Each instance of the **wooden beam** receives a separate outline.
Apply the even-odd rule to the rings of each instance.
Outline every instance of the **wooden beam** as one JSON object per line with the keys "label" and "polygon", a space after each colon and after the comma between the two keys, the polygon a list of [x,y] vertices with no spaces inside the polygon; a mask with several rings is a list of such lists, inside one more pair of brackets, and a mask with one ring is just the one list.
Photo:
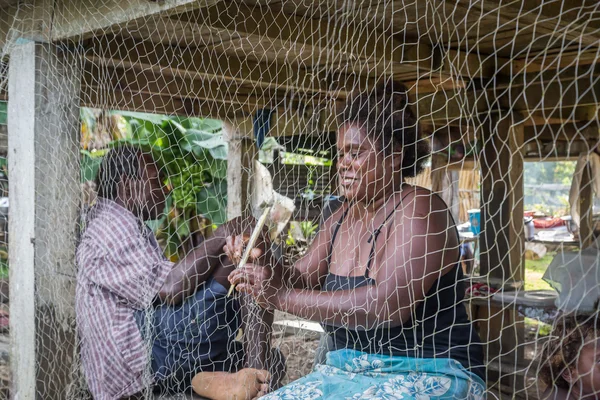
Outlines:
{"label": "wooden beam", "polygon": [[570,107],[580,107],[597,106],[600,98],[600,76],[591,78],[586,76],[570,81],[560,81],[556,80],[548,83],[534,82],[524,87],[516,86],[512,86],[500,94],[499,100],[501,105],[508,106],[519,112],[532,111],[551,110]]}
{"label": "wooden beam", "polygon": [[[571,1],[567,4],[563,2],[520,2],[504,3],[499,0],[489,1],[479,1],[467,3],[457,2],[456,6],[464,11],[481,15],[479,21],[492,18],[497,21],[497,29],[501,27],[508,27],[518,22],[517,26],[521,32],[528,29],[533,33],[533,27],[537,38],[544,35],[560,38],[575,43],[580,43],[586,46],[598,46],[600,35],[594,22],[594,18],[590,18],[590,13],[598,13],[597,3],[593,0],[577,1]],[[517,38],[518,31],[510,36]],[[494,32],[488,28],[483,32]],[[566,15],[567,10],[570,14],[568,19]],[[489,37],[494,40],[496,35]],[[585,10],[589,12],[580,12]]]}
{"label": "wooden beam", "polygon": [[182,75],[163,74],[154,70],[136,70],[132,68],[114,68],[86,62],[83,73],[83,92],[89,94],[97,89],[105,93],[124,91],[136,94],[153,95],[159,95],[166,98],[171,97],[186,100],[212,103],[216,104],[222,103],[224,107],[234,107],[251,114],[261,108],[281,109],[311,106],[317,109],[320,104],[325,102],[320,94],[305,96],[301,94],[296,94],[292,97],[287,93],[266,88],[249,86],[236,81],[218,82]]}
{"label": "wooden beam", "polygon": [[174,46],[153,43],[149,41],[138,41],[128,38],[101,38],[90,43],[85,53],[87,58],[94,62],[113,67],[133,67],[137,69],[152,69],[163,74],[179,76],[201,77],[206,80],[212,80],[218,83],[234,81],[251,87],[258,86],[264,88],[268,87],[279,90],[292,90],[321,93],[326,96],[336,96],[337,92],[330,89],[327,82],[301,68],[295,68],[285,65],[274,63],[267,65],[205,49],[182,48]]}
{"label": "wooden beam", "polygon": [[237,115],[250,113],[251,111],[239,105],[205,101],[195,99],[172,97],[159,94],[152,94],[140,92],[134,92],[123,90],[114,91],[102,86],[83,86],[81,94],[81,105],[87,107],[106,109],[143,112],[170,115],[209,117],[217,119],[226,119],[233,118]]}
{"label": "wooden beam", "polygon": [[54,40],[60,40],[68,38],[92,36],[88,34],[99,33],[105,34],[118,31],[119,27],[135,19],[176,14],[211,5],[220,0],[165,0],[159,1],[137,0],[129,0],[125,2],[118,0],[105,0],[99,3],[93,0],[81,0],[77,1],[61,0],[56,2],[53,10],[44,10],[48,13],[53,15],[52,30],[50,38]]}
{"label": "wooden beam", "polygon": [[573,66],[581,66],[594,64],[598,63],[599,57],[597,48],[593,47],[589,49],[578,49],[574,51],[560,51],[555,54],[546,54],[543,52],[534,53],[525,57],[515,59],[508,63],[504,63],[499,73],[503,75],[514,76],[518,74],[539,72],[544,71],[554,71]]}
{"label": "wooden beam", "polygon": [[79,144],[80,127],[78,94],[80,74],[73,53],[48,44],[21,42],[12,48],[10,62],[8,120],[9,128],[10,220],[18,222],[9,226],[10,268],[10,313],[17,318],[10,319],[12,386],[12,397],[27,399],[63,399],[71,396],[67,391],[81,377],[73,376],[77,347],[75,327],[75,292],[76,276],[75,253],[78,231],[80,195]]}
{"label": "wooden beam", "polygon": [[495,76],[498,72],[497,70],[499,66],[509,62],[509,60],[499,57],[494,54],[489,55],[483,54],[477,54],[476,51],[471,52],[467,52],[459,50],[450,49],[444,54],[442,71],[451,76],[459,76],[468,77],[473,79],[478,78],[489,78]]}
{"label": "wooden beam", "polygon": [[[338,14],[325,18],[316,19],[303,17],[284,12],[283,8],[271,6],[253,7],[237,2],[220,2],[213,6],[200,9],[177,17],[184,21],[226,30],[229,34],[234,33],[246,36],[248,41],[252,41],[251,37],[256,37],[261,44],[260,51],[273,51],[277,54],[284,54],[288,63],[309,63],[313,66],[318,65],[328,65],[340,63],[355,65],[374,60],[383,62],[375,64],[375,68],[389,69],[391,64],[399,64],[410,69],[433,70],[439,68],[439,62],[431,46],[425,43],[400,43],[391,36],[377,32],[374,24],[360,20],[352,20]],[[300,51],[308,48],[312,51],[309,59],[286,58],[286,54],[293,50]]]}

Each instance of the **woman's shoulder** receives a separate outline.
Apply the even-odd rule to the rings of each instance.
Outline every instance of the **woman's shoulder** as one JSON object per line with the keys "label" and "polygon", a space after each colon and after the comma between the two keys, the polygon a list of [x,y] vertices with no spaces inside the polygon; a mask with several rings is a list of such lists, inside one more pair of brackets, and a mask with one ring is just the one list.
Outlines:
{"label": "woman's shoulder", "polygon": [[[405,216],[412,216],[417,217],[428,216],[432,213],[443,211],[444,212],[448,212],[448,207],[442,198],[431,190],[420,186],[406,184],[401,192],[403,207],[405,211]],[[410,211],[407,214],[406,211]]]}

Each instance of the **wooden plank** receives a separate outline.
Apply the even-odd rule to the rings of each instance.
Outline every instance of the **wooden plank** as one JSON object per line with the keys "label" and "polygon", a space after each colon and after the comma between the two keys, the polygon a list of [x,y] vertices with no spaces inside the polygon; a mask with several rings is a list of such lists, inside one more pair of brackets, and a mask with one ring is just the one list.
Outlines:
{"label": "wooden plank", "polygon": [[[244,35],[248,41],[252,41],[252,37],[257,37],[262,52],[265,48],[273,48],[275,41],[280,45],[276,52],[286,52],[295,48],[310,48],[313,54],[310,60],[298,59],[288,59],[290,63],[308,63],[312,65],[329,65],[342,62],[355,65],[368,60],[382,60],[384,66],[376,65],[377,68],[388,68],[387,65],[394,63],[406,65],[413,64],[415,68],[430,70],[438,68],[431,46],[425,43],[401,43],[393,37],[379,33],[376,26],[370,26],[370,20],[350,19],[343,15],[332,15],[327,18],[316,19],[303,17],[284,12],[282,8],[275,6],[253,7],[235,2],[220,2],[213,6],[179,16],[178,18],[189,23],[197,23],[228,31]],[[377,34],[364,34],[367,30]]]}
{"label": "wooden plank", "polygon": [[45,11],[53,16],[51,39],[56,40],[85,36],[90,36],[91,33],[106,33],[119,30],[119,26],[137,18],[147,18],[158,15],[172,15],[211,5],[219,0],[167,0],[159,1],[137,0],[129,0],[125,2],[117,0],[106,0],[99,2],[92,0],[81,0],[77,1],[61,0],[56,2],[52,10],[48,9],[47,2]]}
{"label": "wooden plank", "polygon": [[78,231],[80,193],[79,148],[79,72],[72,52],[52,45],[27,42],[15,45],[11,54],[11,67],[9,73],[9,146],[10,194],[11,200],[10,219],[20,223],[11,224],[9,238],[11,268],[10,272],[11,314],[19,317],[11,319],[11,334],[13,353],[12,374],[15,378],[13,395],[17,398],[63,399],[68,397],[67,389],[78,389],[71,384],[81,378],[74,375],[73,358],[76,354],[75,317],[75,250]]}
{"label": "wooden plank", "polygon": [[169,115],[208,117],[219,119],[230,119],[241,113],[250,112],[243,107],[239,105],[205,101],[194,99],[183,99],[176,97],[165,96],[160,94],[136,93],[128,91],[110,91],[108,88],[100,86],[93,87],[89,86],[83,86],[81,96],[81,105],[87,107],[106,109],[129,111],[135,111]]}
{"label": "wooden plank", "polygon": [[[502,27],[507,27],[510,35],[509,39],[517,40],[516,32],[511,30],[517,28],[522,31],[529,29],[533,38],[539,38],[545,36],[549,38],[556,37],[564,38],[564,40],[582,44],[586,46],[597,46],[600,36],[597,30],[593,25],[590,13],[594,12],[598,13],[594,0],[587,0],[583,2],[577,2],[571,1],[569,5],[553,2],[528,2],[524,3],[518,2],[504,3],[499,0],[489,1],[480,0],[473,2],[457,2],[456,7],[470,13],[474,13],[480,16],[479,21],[488,23],[494,20],[494,26],[477,26],[471,31],[476,33],[483,32],[496,33],[488,35],[488,41],[498,41],[497,31]],[[531,39],[527,43],[528,38],[520,37],[526,43],[531,44]],[[571,12],[568,19],[565,13],[568,9]],[[587,10],[587,12],[578,13],[582,10]],[[482,38],[478,37],[479,41],[482,42]],[[535,31],[535,37],[533,33],[533,27]]]}
{"label": "wooden plank", "polygon": [[96,63],[116,68],[127,68],[132,67],[138,70],[151,69],[163,74],[169,74],[180,77],[188,76],[211,80],[217,83],[234,81],[252,87],[271,87],[281,90],[296,90],[321,93],[327,95],[335,96],[337,92],[330,89],[328,83],[320,77],[308,72],[301,68],[275,64],[262,64],[205,49],[182,48],[174,46],[153,43],[149,41],[136,41],[131,39],[115,38],[101,38],[89,44],[85,52],[88,59]]}
{"label": "wooden plank", "polygon": [[313,106],[317,108],[324,102],[323,97],[317,94],[308,98],[299,94],[292,97],[284,92],[259,86],[255,87],[250,87],[237,81],[231,81],[226,84],[217,81],[191,77],[187,75],[176,76],[146,69],[139,71],[132,68],[125,69],[86,63],[83,73],[83,89],[84,97],[92,98],[94,91],[101,91],[105,93],[130,92],[136,95],[159,95],[163,97],[205,103],[213,103],[217,108],[220,103],[224,109],[236,109],[248,113],[253,113],[262,108],[279,109]]}
{"label": "wooden plank", "polygon": [[598,63],[598,51],[595,47],[590,49],[579,49],[571,51],[560,51],[555,54],[547,54],[543,52],[534,53],[525,57],[512,60],[509,64],[505,64],[500,70],[500,74],[512,76],[523,73],[530,73],[553,70],[554,71],[572,66],[580,66],[594,64]]}

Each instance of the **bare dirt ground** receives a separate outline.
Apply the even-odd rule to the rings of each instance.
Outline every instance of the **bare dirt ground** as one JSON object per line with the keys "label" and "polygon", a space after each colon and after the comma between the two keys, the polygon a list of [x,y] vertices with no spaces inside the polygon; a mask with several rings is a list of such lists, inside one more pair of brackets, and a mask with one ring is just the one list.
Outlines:
{"label": "bare dirt ground", "polygon": [[309,338],[305,339],[301,336],[294,335],[274,340],[274,345],[279,348],[282,353],[286,357],[287,373],[283,383],[286,384],[310,373],[312,370],[315,353],[319,341],[315,339]]}
{"label": "bare dirt ground", "polygon": [[[287,371],[287,375],[283,383],[286,384],[306,375],[312,371],[315,355],[319,341],[315,334],[304,334],[300,332],[290,335],[285,335],[281,332],[277,332],[277,328],[274,328],[273,346],[280,349],[286,359]],[[280,312],[275,312],[275,321],[284,320],[297,320],[298,318],[292,315]]]}

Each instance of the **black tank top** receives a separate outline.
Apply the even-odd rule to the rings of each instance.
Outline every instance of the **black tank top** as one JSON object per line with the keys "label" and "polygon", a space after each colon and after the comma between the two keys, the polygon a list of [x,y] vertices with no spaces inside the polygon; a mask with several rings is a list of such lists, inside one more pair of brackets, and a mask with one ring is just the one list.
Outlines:
{"label": "black tank top", "polygon": [[[371,330],[349,329],[324,324],[324,329],[333,339],[335,349],[353,349],[374,354],[385,354],[417,358],[451,358],[457,360],[467,369],[485,380],[485,371],[483,363],[483,350],[478,336],[469,319],[463,302],[465,290],[462,269],[458,262],[454,268],[436,280],[414,313],[414,318],[395,327],[379,327]],[[329,273],[326,277],[323,291],[347,290],[377,283],[369,276],[372,261],[375,255],[375,245],[378,235],[401,203],[405,195],[370,238],[371,249],[364,276],[342,276]],[[335,227],[332,237],[329,258],[331,258],[334,242],[340,227],[350,208],[348,206]]]}

